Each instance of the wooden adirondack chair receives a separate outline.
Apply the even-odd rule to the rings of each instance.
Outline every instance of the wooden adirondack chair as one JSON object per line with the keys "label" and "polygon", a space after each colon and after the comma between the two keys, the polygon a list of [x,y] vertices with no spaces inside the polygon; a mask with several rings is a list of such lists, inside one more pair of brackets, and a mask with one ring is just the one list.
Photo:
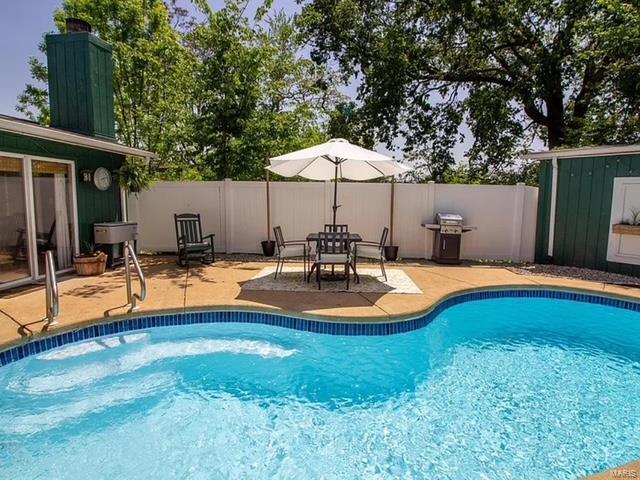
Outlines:
{"label": "wooden adirondack chair", "polygon": [[174,214],[178,257],[177,263],[181,266],[188,266],[189,260],[194,259],[200,260],[204,264],[210,264],[215,261],[214,234],[203,236],[202,233],[200,214],[186,213],[181,214]]}

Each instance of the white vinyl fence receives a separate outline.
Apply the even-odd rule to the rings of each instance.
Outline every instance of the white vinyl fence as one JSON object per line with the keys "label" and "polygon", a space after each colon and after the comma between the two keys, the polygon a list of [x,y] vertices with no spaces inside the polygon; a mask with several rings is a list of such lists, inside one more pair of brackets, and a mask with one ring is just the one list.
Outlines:
{"label": "white vinyl fence", "polygon": [[[469,259],[500,259],[518,261],[532,261],[534,254],[538,189],[520,184],[512,186],[435,184],[408,184],[397,183],[395,187],[394,244],[399,245],[401,258],[430,258],[434,234],[422,227],[422,223],[433,223],[437,212],[462,214],[466,225],[476,226],[477,230],[462,235],[462,257]],[[266,186],[264,182],[239,182],[227,180],[210,182],[155,182],[151,189],[135,197],[129,197],[128,206],[129,219],[139,223],[139,247],[146,251],[170,252],[177,250],[173,214],[189,212],[201,214],[204,233],[215,233],[216,250],[231,253],[261,253],[260,242],[267,238],[266,201]],[[270,182],[272,226],[281,226],[286,239],[304,239],[308,233],[321,231],[325,223],[331,223],[332,216],[333,184],[329,182]],[[351,231],[359,233],[367,240],[378,240],[383,227],[389,225],[391,185],[387,183],[338,183],[338,223],[348,224]]]}

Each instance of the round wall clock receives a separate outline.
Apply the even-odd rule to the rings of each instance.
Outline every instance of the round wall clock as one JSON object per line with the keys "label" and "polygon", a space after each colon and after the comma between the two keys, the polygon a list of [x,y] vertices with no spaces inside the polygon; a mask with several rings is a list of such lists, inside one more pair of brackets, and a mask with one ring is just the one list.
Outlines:
{"label": "round wall clock", "polygon": [[112,176],[108,169],[102,167],[98,167],[95,171],[93,177],[94,183],[97,188],[102,191],[109,189],[112,183]]}

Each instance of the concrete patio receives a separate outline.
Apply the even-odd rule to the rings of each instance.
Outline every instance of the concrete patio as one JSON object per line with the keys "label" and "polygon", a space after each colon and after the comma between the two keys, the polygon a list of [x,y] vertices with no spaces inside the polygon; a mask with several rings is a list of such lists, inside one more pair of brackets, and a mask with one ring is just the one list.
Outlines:
{"label": "concrete patio", "polygon": [[[237,308],[271,309],[332,320],[347,317],[353,321],[385,321],[392,317],[400,318],[414,315],[429,309],[447,296],[474,289],[518,286],[532,288],[540,287],[565,288],[640,299],[640,289],[574,279],[517,274],[504,267],[475,265],[443,266],[424,261],[399,263],[388,268],[402,269],[424,293],[420,294],[367,293],[314,291],[300,292],[247,290],[242,285],[267,266],[274,266],[269,262],[248,262],[229,260],[221,260],[210,266],[192,265],[189,269],[178,267],[173,257],[159,256],[141,257],[142,268],[147,278],[148,296],[134,315],[144,315],[153,312],[179,312],[192,309]],[[102,322],[127,316],[124,271],[120,269],[95,277],[68,276],[60,279],[60,309],[59,324],[51,330],[58,332],[97,322]],[[45,299],[42,285],[0,293],[0,349],[43,334]]]}

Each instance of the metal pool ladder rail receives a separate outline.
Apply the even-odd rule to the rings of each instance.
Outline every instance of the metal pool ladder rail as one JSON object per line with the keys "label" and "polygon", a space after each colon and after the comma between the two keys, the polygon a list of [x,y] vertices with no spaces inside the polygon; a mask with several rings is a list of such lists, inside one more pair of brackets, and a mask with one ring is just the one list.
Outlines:
{"label": "metal pool ladder rail", "polygon": [[[132,312],[138,308],[137,301],[142,302],[145,300],[147,291],[146,286],[146,280],[143,274],[134,249],[127,240],[124,247],[124,259],[126,279],[128,312]],[[132,287],[131,268],[130,264],[132,261],[140,282],[140,294],[134,293]]]}
{"label": "metal pool ladder rail", "polygon": [[45,284],[46,306],[46,327],[57,325],[57,317],[59,314],[59,293],[52,250],[45,251]]}

